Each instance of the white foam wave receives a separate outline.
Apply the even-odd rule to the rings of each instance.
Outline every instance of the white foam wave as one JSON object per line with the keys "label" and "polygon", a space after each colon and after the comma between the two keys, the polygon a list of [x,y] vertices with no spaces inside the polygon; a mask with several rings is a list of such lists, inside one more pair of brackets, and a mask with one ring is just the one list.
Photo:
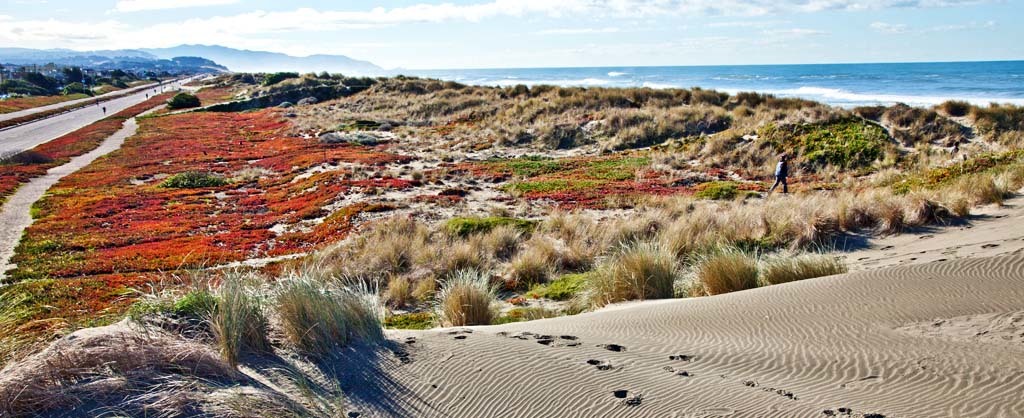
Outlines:
{"label": "white foam wave", "polygon": [[1004,103],[1010,103],[1016,105],[1024,105],[1024,98],[973,97],[953,96],[924,96],[889,94],[857,93],[839,89],[808,86],[792,89],[770,90],[764,92],[781,96],[799,97],[841,105],[882,104],[904,103],[910,105],[928,106],[938,104],[950,100],[962,100],[973,104],[982,105],[993,102]]}
{"label": "white foam wave", "polygon": [[643,82],[642,87],[657,89],[662,89],[679,88],[680,86],[669,84],[663,83],[647,82]]}
{"label": "white foam wave", "polygon": [[611,77],[619,77],[627,75],[629,73],[612,71],[613,72],[608,72],[607,75]]}
{"label": "white foam wave", "polygon": [[582,79],[538,79],[534,80],[526,79],[512,79],[490,80],[480,83],[484,85],[508,86],[520,84],[529,86],[536,85],[580,86],[602,86],[610,84],[610,80],[595,78],[586,78]]}

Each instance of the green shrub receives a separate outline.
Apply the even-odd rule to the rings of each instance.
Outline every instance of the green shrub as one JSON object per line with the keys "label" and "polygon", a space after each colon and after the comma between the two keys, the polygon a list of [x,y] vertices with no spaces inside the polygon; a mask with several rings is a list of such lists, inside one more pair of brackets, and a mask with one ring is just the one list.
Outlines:
{"label": "green shrub", "polygon": [[459,217],[450,219],[446,224],[447,230],[452,234],[465,237],[472,234],[489,232],[499,226],[512,226],[524,232],[531,232],[536,222],[527,220],[504,217]]}
{"label": "green shrub", "polygon": [[263,86],[269,86],[277,84],[287,79],[299,78],[299,74],[295,72],[277,72],[266,75],[263,82]]}
{"label": "green shrub", "polygon": [[806,162],[818,167],[829,165],[845,169],[865,167],[882,157],[885,147],[889,142],[888,136],[884,129],[876,125],[855,119],[847,119],[834,122],[800,125],[777,126],[773,124],[766,125],[758,130],[758,134],[779,150],[797,152]]}
{"label": "green shrub", "polygon": [[434,315],[430,312],[415,312],[389,316],[385,319],[384,324],[385,328],[397,329],[406,329],[421,330],[433,328],[435,325],[435,320]]}
{"label": "green shrub", "polygon": [[216,296],[207,290],[192,290],[184,295],[183,297],[175,302],[172,307],[172,312],[177,315],[198,318],[207,318],[215,311],[218,303]]}
{"label": "green shrub", "polygon": [[696,198],[711,200],[727,200],[735,198],[738,193],[736,182],[720,181],[704,183],[694,195]]}
{"label": "green shrub", "polygon": [[166,102],[169,109],[179,109],[192,108],[201,106],[200,99],[194,95],[187,93],[178,93]]}
{"label": "green shrub", "polygon": [[189,171],[174,175],[166,179],[161,185],[161,187],[168,188],[195,188],[218,187],[229,183],[224,177],[214,173],[208,172]]}
{"label": "green shrub", "polygon": [[64,95],[70,95],[81,94],[89,96],[93,95],[92,91],[80,82],[74,82],[65,86],[61,93]]}
{"label": "green shrub", "polygon": [[551,318],[559,316],[557,312],[543,307],[516,307],[501,315],[494,319],[492,325],[497,325],[516,322],[529,321],[548,318]]}
{"label": "green shrub", "polygon": [[533,298],[544,298],[561,301],[568,300],[584,290],[587,285],[588,277],[593,273],[580,273],[576,274],[566,274],[553,281],[543,285],[539,284],[535,286],[526,294]]}

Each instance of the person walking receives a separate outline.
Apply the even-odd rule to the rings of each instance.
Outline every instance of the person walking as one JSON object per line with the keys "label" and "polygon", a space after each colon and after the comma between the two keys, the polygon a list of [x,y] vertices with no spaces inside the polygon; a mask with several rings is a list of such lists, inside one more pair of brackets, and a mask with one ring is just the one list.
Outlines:
{"label": "person walking", "polygon": [[774,190],[781,184],[783,187],[783,193],[788,195],[788,162],[790,158],[789,155],[784,153],[780,157],[780,161],[777,163],[774,175],[775,175],[775,181],[766,195],[771,195]]}
{"label": "person walking", "polygon": [[105,116],[106,111],[106,107],[104,107],[106,106],[102,107],[102,111]]}

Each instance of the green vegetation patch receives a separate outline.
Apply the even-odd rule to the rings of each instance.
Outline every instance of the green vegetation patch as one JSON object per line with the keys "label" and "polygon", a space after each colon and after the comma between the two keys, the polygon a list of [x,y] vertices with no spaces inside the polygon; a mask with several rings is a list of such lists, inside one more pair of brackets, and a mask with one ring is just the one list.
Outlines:
{"label": "green vegetation patch", "polygon": [[586,172],[586,176],[590,178],[603,180],[618,181],[631,180],[635,179],[637,170],[650,166],[651,162],[650,158],[646,157],[633,157],[629,158],[615,159],[596,161],[587,164]]}
{"label": "green vegetation patch", "polygon": [[201,105],[200,99],[196,96],[189,93],[179,93],[168,100],[167,105],[168,109],[182,109],[198,107]]}
{"label": "green vegetation patch", "polygon": [[228,184],[227,179],[217,174],[209,172],[190,171],[177,174],[166,179],[161,185],[161,187],[168,188],[184,188],[182,189],[193,188],[218,187]]}
{"label": "green vegetation patch", "polygon": [[546,284],[539,284],[534,286],[526,295],[532,298],[545,298],[560,301],[568,300],[584,289],[590,273],[579,273],[577,274],[566,274],[557,279]]}
{"label": "green vegetation patch", "polygon": [[446,225],[447,230],[454,235],[463,236],[467,236],[471,234],[488,232],[499,226],[509,225],[526,232],[531,232],[537,222],[528,220],[504,217],[459,217],[450,219]]}
{"label": "green vegetation patch", "polygon": [[546,193],[576,191],[581,191],[595,188],[605,184],[602,181],[590,180],[551,179],[549,180],[541,180],[511,183],[503,187],[504,190],[511,193]]}
{"label": "green vegetation patch", "polygon": [[385,328],[398,329],[406,329],[421,330],[433,328],[436,322],[434,316],[431,312],[415,312],[389,316],[385,319],[384,324]]}
{"label": "green vegetation patch", "polygon": [[298,78],[299,74],[295,72],[277,72],[266,75],[263,81],[263,86],[270,86],[281,82],[288,79]]}
{"label": "green vegetation patch", "polygon": [[865,167],[882,157],[884,150],[890,139],[884,129],[874,124],[854,119],[846,119],[834,122],[814,124],[778,126],[774,124],[768,124],[758,130],[759,136],[772,143],[777,150],[800,154],[803,160],[819,167],[829,165],[847,169]]}
{"label": "green vegetation patch", "polygon": [[932,188],[949,183],[964,176],[1001,168],[1014,164],[1024,163],[1024,150],[1014,150],[1006,152],[982,154],[961,162],[945,167],[932,168],[917,175],[909,176],[891,186],[896,194],[905,194],[914,189],[927,188]]}
{"label": "green vegetation patch", "polygon": [[535,320],[540,319],[556,317],[560,315],[555,311],[541,307],[517,307],[494,319],[492,323],[493,325],[497,325],[509,323]]}
{"label": "green vegetation patch", "polygon": [[206,290],[194,290],[187,293],[178,300],[159,299],[149,300],[139,300],[128,309],[128,316],[134,320],[138,320],[147,315],[154,314],[163,314],[200,319],[208,317],[216,308],[218,300],[212,293]]}
{"label": "green vegetation patch", "polygon": [[566,162],[553,159],[549,157],[541,156],[526,156],[521,158],[505,161],[499,161],[495,162],[499,169],[504,169],[513,173],[513,175],[523,177],[532,177],[559,172],[568,168],[570,166]]}
{"label": "green vegetation patch", "polygon": [[700,185],[694,196],[701,199],[714,200],[727,200],[734,199],[738,194],[738,189],[735,182],[725,181],[715,181]]}

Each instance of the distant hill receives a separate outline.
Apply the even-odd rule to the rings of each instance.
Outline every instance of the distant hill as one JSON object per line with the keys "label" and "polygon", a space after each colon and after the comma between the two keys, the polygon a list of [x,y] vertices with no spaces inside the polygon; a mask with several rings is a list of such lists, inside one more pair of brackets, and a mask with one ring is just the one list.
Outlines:
{"label": "distant hill", "polygon": [[[181,45],[175,47],[163,48],[84,51],[76,51],[65,49],[50,49],[44,50],[21,48],[0,48],[0,63],[19,64],[36,64],[43,65],[49,63],[97,68],[115,67],[119,65],[128,66],[138,66],[144,63],[155,63],[164,61],[171,66],[175,60],[184,57],[192,57],[191,64],[200,64],[210,70],[222,71],[227,70],[241,72],[271,72],[282,71],[315,72],[325,71],[355,75],[380,75],[386,71],[371,62],[358,60],[341,55],[313,55],[305,57],[299,57],[273,52],[242,50],[213,45]],[[210,61],[207,63],[196,63],[194,57],[200,57]]]}
{"label": "distant hill", "polygon": [[131,50],[76,51],[64,49],[41,50],[22,48],[0,48],[0,64],[29,65],[43,65],[51,63],[66,66],[74,66],[104,70],[116,69],[136,71],[167,71],[171,73],[188,73],[221,72],[227,71],[226,67],[206,58],[194,56],[176,56],[163,58],[143,51]]}
{"label": "distant hill", "polygon": [[376,65],[367,61],[358,60],[342,55],[313,55],[305,57],[298,57],[279,53],[259,51],[242,50],[213,45],[181,45],[177,47],[139,50],[161,58],[165,58],[177,56],[197,56],[206,58],[228,67],[231,71],[246,72],[269,72],[282,71],[315,72],[326,71],[357,75],[371,75],[380,74],[385,71]]}

